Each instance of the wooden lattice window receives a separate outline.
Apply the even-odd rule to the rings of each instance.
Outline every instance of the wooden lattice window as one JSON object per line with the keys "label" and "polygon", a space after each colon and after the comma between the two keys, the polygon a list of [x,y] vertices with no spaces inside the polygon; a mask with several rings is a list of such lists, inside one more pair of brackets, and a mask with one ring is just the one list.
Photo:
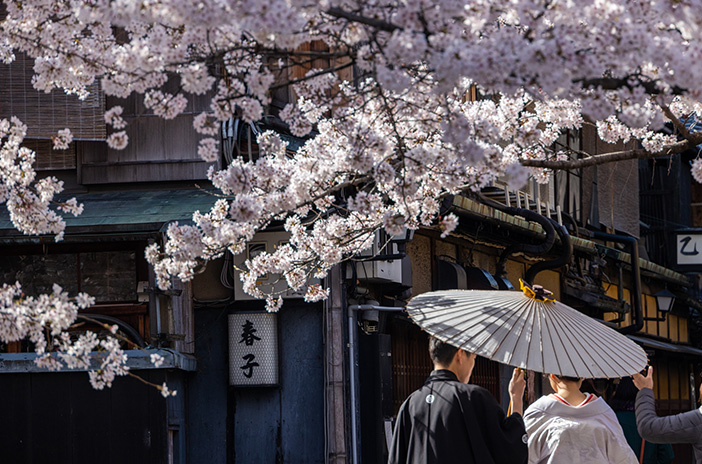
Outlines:
{"label": "wooden lattice window", "polygon": [[54,283],[58,284],[69,294],[74,295],[80,292],[85,292],[96,298],[99,303],[107,302],[132,303],[137,302],[137,252],[133,250],[117,250],[113,251],[84,251],[77,253],[65,253],[33,254],[4,256],[0,256],[0,282],[13,283],[19,281],[26,295],[37,295],[51,292]]}

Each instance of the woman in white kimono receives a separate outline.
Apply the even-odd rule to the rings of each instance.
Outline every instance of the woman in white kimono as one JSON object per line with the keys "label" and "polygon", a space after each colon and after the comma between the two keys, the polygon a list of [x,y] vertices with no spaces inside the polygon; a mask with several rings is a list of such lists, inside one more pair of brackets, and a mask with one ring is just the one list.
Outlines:
{"label": "woman in white kimono", "polygon": [[551,373],[549,380],[554,393],[541,398],[528,407],[524,415],[524,420],[528,436],[529,464],[636,464],[638,461],[626,440],[614,412],[603,399],[589,393],[580,392],[582,379],[556,376]]}

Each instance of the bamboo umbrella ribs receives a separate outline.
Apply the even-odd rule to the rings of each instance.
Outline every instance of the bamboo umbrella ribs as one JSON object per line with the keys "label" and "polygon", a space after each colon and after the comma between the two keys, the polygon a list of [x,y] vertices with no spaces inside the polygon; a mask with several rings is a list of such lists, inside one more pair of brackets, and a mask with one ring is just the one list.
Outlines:
{"label": "bamboo umbrella ribs", "polygon": [[430,334],[448,343],[492,360],[512,366],[544,373],[586,378],[616,378],[631,375],[642,370],[648,363],[646,352],[627,337],[570,307],[551,298],[552,294],[538,286],[530,287],[522,282],[522,291],[451,290],[430,292],[415,297],[408,304],[407,311],[412,320]]}

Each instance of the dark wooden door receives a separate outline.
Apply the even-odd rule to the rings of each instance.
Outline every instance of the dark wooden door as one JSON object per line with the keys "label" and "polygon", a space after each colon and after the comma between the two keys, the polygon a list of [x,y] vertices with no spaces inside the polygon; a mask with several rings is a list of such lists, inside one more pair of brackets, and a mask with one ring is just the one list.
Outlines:
{"label": "dark wooden door", "polygon": [[[167,402],[155,388],[148,387],[134,378],[117,377],[111,389],[99,390],[91,389],[86,372],[72,373],[40,373],[24,374],[6,373],[0,374],[0,393],[6,400],[0,406],[0,463],[30,464],[54,462],[61,463],[167,463]],[[149,381],[158,384],[164,381],[164,371],[139,371],[140,375]]]}

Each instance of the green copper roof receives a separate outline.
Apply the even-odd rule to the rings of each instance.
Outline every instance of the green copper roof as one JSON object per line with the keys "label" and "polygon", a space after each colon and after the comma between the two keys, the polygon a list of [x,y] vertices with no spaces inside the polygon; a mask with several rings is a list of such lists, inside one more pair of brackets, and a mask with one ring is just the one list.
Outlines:
{"label": "green copper roof", "polygon": [[[186,222],[190,221],[194,211],[207,212],[218,198],[213,191],[193,189],[172,189],[170,190],[139,190],[80,193],[68,196],[66,198],[75,196],[78,202],[84,205],[84,212],[77,217],[63,213],[67,225],[66,234],[126,232],[150,232],[157,231],[166,223],[173,221]],[[22,235],[13,228],[6,209],[0,207],[0,235]]]}

